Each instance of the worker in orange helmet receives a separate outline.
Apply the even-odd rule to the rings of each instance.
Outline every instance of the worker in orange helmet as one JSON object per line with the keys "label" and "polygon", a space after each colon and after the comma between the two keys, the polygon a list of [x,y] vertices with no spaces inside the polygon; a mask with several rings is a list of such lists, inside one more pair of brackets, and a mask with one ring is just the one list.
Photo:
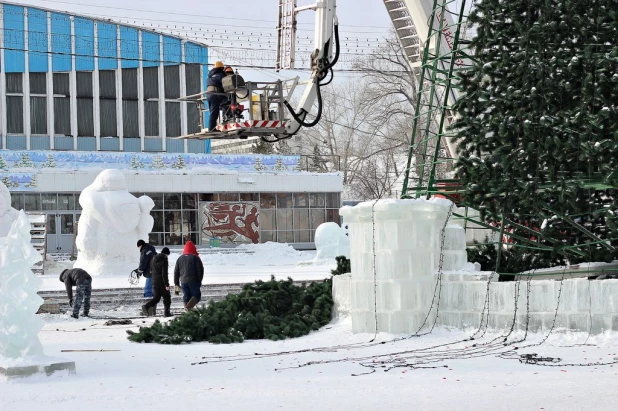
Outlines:
{"label": "worker in orange helmet", "polygon": [[226,101],[226,97],[218,93],[223,93],[222,78],[226,75],[224,71],[224,64],[220,61],[215,61],[215,67],[209,71],[207,79],[207,99],[209,106],[209,126],[208,128],[209,132],[215,131],[219,115],[220,105]]}
{"label": "worker in orange helmet", "polygon": [[234,73],[234,71],[232,67],[231,66],[227,66],[224,71],[226,76],[233,75]]}

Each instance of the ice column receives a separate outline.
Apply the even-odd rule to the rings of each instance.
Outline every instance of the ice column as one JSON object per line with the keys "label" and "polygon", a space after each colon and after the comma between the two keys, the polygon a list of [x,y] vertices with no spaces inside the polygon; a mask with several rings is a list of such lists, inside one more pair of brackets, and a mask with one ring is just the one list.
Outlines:
{"label": "ice column", "polygon": [[[427,320],[427,325],[432,325],[436,307],[431,308],[437,279],[436,273],[439,264],[441,236],[451,203],[444,199],[417,200],[381,200],[365,202],[353,207],[343,207],[340,212],[349,228],[352,273],[351,280],[351,318],[354,332],[374,332],[377,324],[377,330],[393,333],[406,333],[418,331],[431,309],[431,314]],[[462,239],[456,234],[453,242],[459,243]]]}

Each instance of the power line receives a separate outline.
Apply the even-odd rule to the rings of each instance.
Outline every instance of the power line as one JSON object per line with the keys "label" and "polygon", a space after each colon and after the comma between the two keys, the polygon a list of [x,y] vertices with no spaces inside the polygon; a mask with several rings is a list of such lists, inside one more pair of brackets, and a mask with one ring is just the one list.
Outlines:
{"label": "power line", "polygon": [[[249,19],[243,18],[239,18],[235,16],[222,16],[206,15],[182,13],[167,11],[163,11],[139,9],[118,7],[114,7],[79,3],[57,0],[39,0],[44,2],[75,5],[107,9],[144,12],[148,13],[170,15],[207,18],[226,19],[231,19],[239,21],[248,21],[274,23],[274,20]],[[391,27],[381,26],[349,25],[340,25],[340,27],[352,27],[375,28],[387,29]],[[296,24],[313,25],[313,23],[298,23]]]}

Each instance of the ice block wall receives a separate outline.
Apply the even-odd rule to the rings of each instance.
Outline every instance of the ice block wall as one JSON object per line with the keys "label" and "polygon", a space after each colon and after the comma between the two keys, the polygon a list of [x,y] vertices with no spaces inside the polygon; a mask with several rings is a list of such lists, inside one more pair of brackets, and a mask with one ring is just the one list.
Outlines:
{"label": "ice block wall", "polygon": [[[394,333],[415,332],[425,323],[431,325],[435,316],[435,309],[426,317],[432,305],[436,283],[442,235],[451,202],[444,199],[382,200],[365,202],[353,207],[343,207],[340,212],[349,228],[351,263],[352,269],[350,285],[352,326],[354,332],[372,332],[376,330]],[[460,246],[463,240],[465,253],[465,238],[458,232],[450,237],[449,241]],[[447,264],[456,267],[462,256],[455,252],[448,259]]]}

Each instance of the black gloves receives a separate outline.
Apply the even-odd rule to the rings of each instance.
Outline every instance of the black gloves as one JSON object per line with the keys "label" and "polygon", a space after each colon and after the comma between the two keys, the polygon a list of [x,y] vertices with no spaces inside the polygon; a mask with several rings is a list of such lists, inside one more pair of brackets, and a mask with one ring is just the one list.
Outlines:
{"label": "black gloves", "polygon": [[74,302],[73,299],[69,299],[68,303],[70,307],[73,307]]}

